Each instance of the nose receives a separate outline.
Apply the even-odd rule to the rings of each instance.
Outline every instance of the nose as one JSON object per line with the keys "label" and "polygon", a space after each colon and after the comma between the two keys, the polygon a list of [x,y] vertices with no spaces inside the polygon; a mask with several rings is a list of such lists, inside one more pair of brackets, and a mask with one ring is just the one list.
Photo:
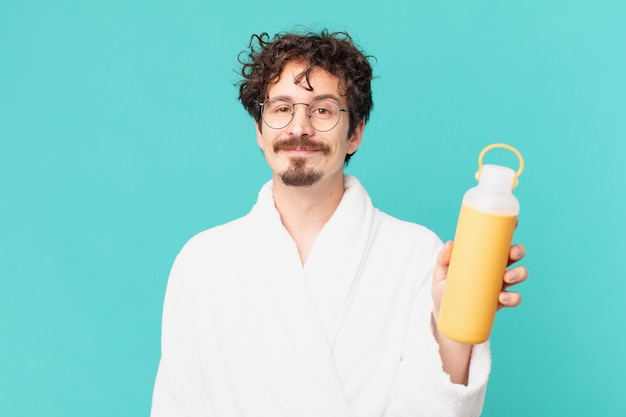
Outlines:
{"label": "nose", "polygon": [[294,111],[293,117],[290,123],[287,127],[288,129],[288,133],[293,136],[298,137],[303,135],[312,136],[315,132],[310,123],[308,110],[309,110],[308,104],[304,103],[295,103],[293,111]]}

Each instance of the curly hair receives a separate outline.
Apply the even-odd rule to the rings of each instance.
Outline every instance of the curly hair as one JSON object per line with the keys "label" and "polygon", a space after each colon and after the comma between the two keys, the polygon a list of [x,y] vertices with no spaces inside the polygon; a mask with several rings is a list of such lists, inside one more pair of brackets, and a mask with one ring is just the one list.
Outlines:
{"label": "curly hair", "polygon": [[[340,79],[341,93],[347,97],[350,109],[349,136],[353,133],[357,126],[362,120],[367,122],[373,106],[371,87],[372,71],[368,58],[347,33],[323,30],[319,33],[310,32],[305,34],[287,33],[276,34],[272,39],[267,33],[252,36],[247,50],[240,53],[238,59],[242,66],[241,73],[243,78],[239,83],[239,97],[244,107],[261,127],[261,110],[259,105],[267,98],[267,91],[270,84],[277,81],[286,64],[292,61],[302,61],[308,65],[300,76],[311,89],[309,77],[313,67],[319,67]],[[347,155],[345,162],[347,163],[351,155]]]}

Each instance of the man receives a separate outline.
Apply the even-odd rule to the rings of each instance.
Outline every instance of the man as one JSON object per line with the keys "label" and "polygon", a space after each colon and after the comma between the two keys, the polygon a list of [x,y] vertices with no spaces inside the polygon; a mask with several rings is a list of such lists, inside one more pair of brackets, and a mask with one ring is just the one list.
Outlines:
{"label": "man", "polygon": [[[196,235],[185,245],[173,265],[166,293],[163,316],[162,356],[155,385],[152,417],[167,416],[317,416],[429,416],[479,416],[482,407],[490,365],[489,345],[467,346],[447,339],[438,332],[437,320],[451,248],[423,226],[397,220],[375,209],[358,179],[344,174],[344,164],[358,149],[372,105],[370,83],[373,73],[366,57],[353,43],[348,34],[282,34],[270,39],[266,34],[255,36],[243,64],[240,100],[256,122],[257,140],[272,171],[272,179],[261,190],[256,204],[247,216]],[[526,268],[518,266],[505,272],[503,288],[527,279]],[[500,298],[501,307],[513,307],[520,303],[520,294],[503,291]],[[524,246],[514,245],[509,252],[512,264],[524,256]]]}

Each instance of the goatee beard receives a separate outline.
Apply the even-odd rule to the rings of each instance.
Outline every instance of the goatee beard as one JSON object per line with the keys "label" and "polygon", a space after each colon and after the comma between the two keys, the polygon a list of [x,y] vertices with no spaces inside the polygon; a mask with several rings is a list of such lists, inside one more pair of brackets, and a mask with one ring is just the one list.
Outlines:
{"label": "goatee beard", "polygon": [[322,177],[322,173],[313,169],[307,168],[305,166],[305,158],[294,158],[288,169],[280,174],[281,179],[284,184],[288,186],[301,187],[310,187],[319,181]]}
{"label": "goatee beard", "polygon": [[[290,166],[280,176],[284,184],[288,186],[301,187],[310,187],[319,181],[322,177],[322,173],[313,169],[306,167],[306,158],[292,158]],[[330,148],[326,144],[311,140],[308,136],[304,135],[299,137],[292,137],[276,142],[273,146],[275,152],[282,150],[306,150],[319,152],[323,155],[330,155]]]}

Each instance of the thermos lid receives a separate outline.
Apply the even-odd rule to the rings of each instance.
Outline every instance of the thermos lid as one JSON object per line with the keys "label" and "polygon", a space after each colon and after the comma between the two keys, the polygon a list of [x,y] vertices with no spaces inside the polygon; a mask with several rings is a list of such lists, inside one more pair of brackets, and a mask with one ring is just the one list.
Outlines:
{"label": "thermos lid", "polygon": [[[496,143],[485,147],[481,152],[478,158],[478,162],[479,168],[476,174],[476,178],[481,185],[492,185],[499,188],[503,186],[508,187],[508,191],[514,189],[518,184],[518,180],[524,168],[524,161],[520,152],[512,146],[506,144]],[[519,161],[519,167],[517,171],[514,171],[510,168],[498,165],[490,165],[492,164],[483,165],[483,159],[485,154],[490,150],[495,148],[502,148],[507,149],[515,153]]]}

